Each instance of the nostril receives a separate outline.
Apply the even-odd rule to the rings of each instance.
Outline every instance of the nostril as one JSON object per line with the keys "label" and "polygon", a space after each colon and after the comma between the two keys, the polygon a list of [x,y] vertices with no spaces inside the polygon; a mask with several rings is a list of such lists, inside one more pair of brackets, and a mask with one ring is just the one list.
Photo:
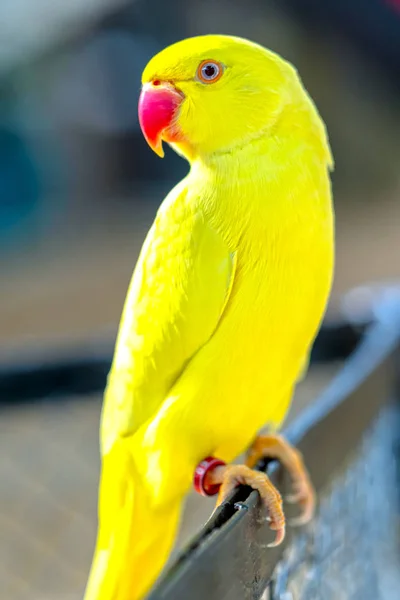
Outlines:
{"label": "nostril", "polygon": [[153,86],[159,86],[161,83],[161,81],[159,80],[155,80],[152,82]]}

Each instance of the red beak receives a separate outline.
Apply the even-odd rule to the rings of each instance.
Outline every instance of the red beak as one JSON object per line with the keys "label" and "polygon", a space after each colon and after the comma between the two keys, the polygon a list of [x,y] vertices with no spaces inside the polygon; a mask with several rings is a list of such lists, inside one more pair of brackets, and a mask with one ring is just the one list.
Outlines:
{"label": "red beak", "polygon": [[162,147],[163,133],[167,133],[169,142],[173,140],[171,129],[174,125],[179,107],[184,97],[175,87],[168,83],[155,81],[144,85],[139,100],[138,112],[139,116],[139,122],[146,141],[155,153],[162,157],[165,155]]}

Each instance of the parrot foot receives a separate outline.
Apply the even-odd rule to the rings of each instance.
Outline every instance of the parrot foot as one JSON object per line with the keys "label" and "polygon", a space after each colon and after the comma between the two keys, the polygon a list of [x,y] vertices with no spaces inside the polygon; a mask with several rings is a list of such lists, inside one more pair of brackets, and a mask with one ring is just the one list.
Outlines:
{"label": "parrot foot", "polygon": [[247,467],[254,467],[260,459],[265,458],[277,459],[288,472],[291,478],[293,487],[293,494],[286,497],[287,502],[292,503],[298,503],[302,510],[301,515],[290,521],[290,525],[299,526],[308,523],[314,515],[316,502],[315,492],[300,452],[292,446],[279,435],[267,435],[265,436],[258,436],[248,452],[246,463]]}
{"label": "parrot foot", "polygon": [[279,545],[283,540],[285,536],[285,519],[282,507],[282,500],[278,491],[265,473],[251,469],[245,465],[234,465],[218,466],[207,474],[207,485],[220,485],[217,503],[217,507],[226,500],[234,488],[240,485],[247,485],[258,491],[262,501],[268,513],[268,519],[270,528],[276,532],[276,537],[274,542],[268,545],[274,547]]}

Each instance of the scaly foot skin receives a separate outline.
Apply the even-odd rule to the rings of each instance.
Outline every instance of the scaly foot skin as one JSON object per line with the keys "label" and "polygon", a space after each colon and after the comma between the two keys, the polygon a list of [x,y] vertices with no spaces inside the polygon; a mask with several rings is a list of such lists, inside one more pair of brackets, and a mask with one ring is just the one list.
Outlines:
{"label": "scaly foot skin", "polygon": [[250,449],[247,456],[246,465],[249,467],[254,467],[260,459],[265,458],[277,459],[288,472],[291,478],[293,487],[293,493],[285,499],[290,503],[297,503],[301,506],[302,511],[300,516],[290,521],[291,525],[299,526],[308,523],[312,518],[314,514],[316,501],[315,492],[300,452],[289,444],[285,439],[278,435],[258,436]]}
{"label": "scaly foot skin", "polygon": [[268,514],[268,520],[270,524],[270,528],[276,532],[276,540],[268,546],[274,547],[279,545],[283,540],[285,536],[285,519],[282,507],[282,500],[278,491],[265,473],[254,470],[245,465],[237,465],[218,466],[207,474],[207,486],[220,484],[220,489],[217,502],[217,507],[226,500],[234,488],[240,485],[247,485],[258,491]]}

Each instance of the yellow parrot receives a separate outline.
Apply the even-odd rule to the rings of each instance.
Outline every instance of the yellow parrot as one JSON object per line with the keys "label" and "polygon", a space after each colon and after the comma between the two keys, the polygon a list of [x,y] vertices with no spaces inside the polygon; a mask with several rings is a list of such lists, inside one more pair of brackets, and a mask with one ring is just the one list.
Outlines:
{"label": "yellow parrot", "polygon": [[[293,499],[302,506],[301,523],[311,519],[314,506],[314,492],[300,454],[277,433],[288,410],[295,385],[306,368],[310,348],[322,320],[331,287],[334,258],[334,225],[329,170],[333,165],[324,125],[293,67],[279,56],[250,41],[230,36],[208,35],[180,41],[157,54],[144,69],[138,117],[146,140],[156,153],[163,157],[163,140],[190,162],[190,173],[165,197],[145,241],[133,275],[122,316],[115,353],[105,395],[101,427],[102,472],[99,494],[99,532],[85,600],[139,600],[146,595],[166,562],[174,542],[185,495],[189,492],[198,463],[216,467],[203,470],[202,493],[219,491],[218,502],[222,502],[237,484],[246,483],[259,491],[279,544],[285,535],[285,523],[281,497],[266,475],[252,469],[260,456],[277,457],[290,472],[294,487]],[[228,464],[248,449],[246,465]],[[264,425],[270,426],[271,435],[257,436]]]}

